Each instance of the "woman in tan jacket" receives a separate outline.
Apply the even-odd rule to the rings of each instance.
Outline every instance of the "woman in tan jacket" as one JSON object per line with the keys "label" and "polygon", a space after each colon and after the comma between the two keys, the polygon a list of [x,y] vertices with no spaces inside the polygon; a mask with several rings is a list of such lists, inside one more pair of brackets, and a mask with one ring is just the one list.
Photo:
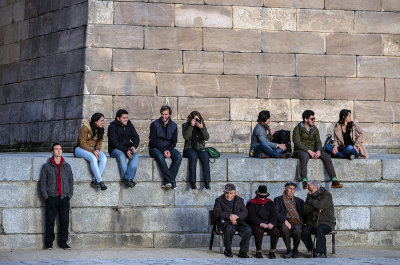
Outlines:
{"label": "woman in tan jacket", "polygon": [[102,191],[108,189],[102,180],[101,176],[103,172],[106,165],[107,159],[105,155],[101,150],[103,140],[104,130],[104,115],[100,113],[96,113],[92,115],[90,123],[86,120],[82,120],[82,126],[79,131],[78,139],[75,145],[74,152],[75,156],[78,157],[83,158],[89,162],[91,170],[94,176],[94,178],[91,183],[91,186],[97,188],[101,188]]}
{"label": "woman in tan jacket", "polygon": [[368,158],[368,153],[362,144],[363,143],[364,133],[363,131],[355,122],[351,121],[351,110],[344,109],[340,111],[339,120],[334,129],[334,140],[333,149],[332,153],[338,157],[343,158],[353,159],[358,158]]}

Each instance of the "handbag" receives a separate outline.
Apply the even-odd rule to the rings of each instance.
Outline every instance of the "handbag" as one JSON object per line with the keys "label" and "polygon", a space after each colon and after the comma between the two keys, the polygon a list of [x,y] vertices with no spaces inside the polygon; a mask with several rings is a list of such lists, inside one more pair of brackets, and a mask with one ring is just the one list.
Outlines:
{"label": "handbag", "polygon": [[[206,149],[209,155],[209,160],[211,163],[214,163],[216,158],[219,158],[221,156],[220,152],[218,152],[215,148],[211,147],[207,147]],[[211,158],[215,159],[212,162],[210,159]]]}
{"label": "handbag", "polygon": [[332,153],[334,140],[333,141],[332,136],[331,134],[327,134],[327,137],[324,143],[323,147],[323,151],[324,151],[329,154]]}

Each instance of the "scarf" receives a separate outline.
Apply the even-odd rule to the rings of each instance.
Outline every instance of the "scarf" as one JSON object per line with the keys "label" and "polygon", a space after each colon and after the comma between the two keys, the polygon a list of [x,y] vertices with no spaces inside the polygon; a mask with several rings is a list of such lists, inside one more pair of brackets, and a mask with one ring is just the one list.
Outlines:
{"label": "scarf", "polygon": [[260,124],[265,130],[267,134],[268,140],[271,141],[272,141],[272,135],[269,125],[265,123],[266,124]]}
{"label": "scarf", "polygon": [[58,195],[62,195],[61,182],[61,166],[63,162],[63,158],[61,156],[61,160],[59,164],[56,163],[54,159],[54,156],[50,158],[50,163],[51,163],[57,166],[58,171],[57,186],[57,193]]}
{"label": "scarf", "polygon": [[265,200],[258,198],[260,197],[255,196],[257,197],[255,197],[247,202],[246,207],[249,203],[260,204],[265,204],[270,201],[272,201],[268,198],[264,199]]}

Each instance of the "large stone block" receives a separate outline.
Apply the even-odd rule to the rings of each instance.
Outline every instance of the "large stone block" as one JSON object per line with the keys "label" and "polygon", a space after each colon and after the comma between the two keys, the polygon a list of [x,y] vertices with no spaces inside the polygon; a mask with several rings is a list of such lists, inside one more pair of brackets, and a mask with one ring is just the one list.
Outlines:
{"label": "large stone block", "polygon": [[382,0],[382,10],[385,11],[400,11],[400,2],[399,2],[396,0]]}
{"label": "large stone block", "polygon": [[336,229],[339,230],[370,230],[370,221],[373,217],[372,213],[370,213],[370,209],[366,207],[348,207],[344,208],[335,208],[335,217],[337,218],[337,222]]}
{"label": "large stone block", "polygon": [[326,99],[334,99],[357,100],[383,100],[385,95],[384,80],[383,78],[337,78],[333,77],[331,78],[327,77],[326,80]]}
{"label": "large stone block", "polygon": [[258,97],[272,99],[276,98],[287,99],[325,99],[325,78],[321,77],[290,77],[268,76],[260,76],[258,84]]}
{"label": "large stone block", "polygon": [[393,124],[392,129],[391,140],[392,140],[391,144],[388,145],[397,146],[400,141],[400,124]]}
{"label": "large stone block", "polygon": [[326,44],[327,54],[331,54],[368,55],[382,55],[384,46],[382,40],[382,36],[378,34],[359,34],[337,33],[327,34],[326,39]]}
{"label": "large stone block", "polygon": [[143,39],[144,39],[142,27],[125,25],[88,25],[87,32],[87,43],[88,47],[99,47],[122,48],[143,48]]}
{"label": "large stone block", "polygon": [[400,181],[400,173],[399,169],[400,165],[398,160],[397,159],[391,160],[393,159],[383,159],[382,162],[382,179],[387,180]]}
{"label": "large stone block", "polygon": [[254,76],[219,75],[210,75],[188,74],[179,75],[169,74],[156,74],[157,80],[158,96],[174,96],[209,97],[255,97],[257,94],[257,78]]}
{"label": "large stone block", "polygon": [[[152,181],[153,175],[152,177],[153,165],[153,159],[148,157],[147,155],[139,155],[138,166],[135,177],[135,182],[150,181]],[[115,158],[107,157],[108,158],[107,163],[107,165],[103,174],[103,175],[109,177],[105,180],[107,181],[119,181],[123,178],[122,177],[120,173],[117,161]],[[135,120],[134,126],[135,124],[135,129],[137,124]],[[127,163],[129,163],[128,159],[127,158]],[[148,127],[147,125],[147,129],[148,131]]]}
{"label": "large stone block", "polygon": [[381,1],[379,0],[355,0],[351,1],[341,0],[331,0],[326,2],[325,8],[327,9],[344,10],[368,10],[381,11]]}
{"label": "large stone block", "polygon": [[[187,169],[188,165],[187,163],[187,159],[183,158],[180,165],[179,170],[178,172],[175,180],[178,182],[184,181],[188,181],[188,173]],[[153,181],[158,181],[160,182],[159,185],[161,188],[161,182],[164,181],[164,177],[157,163],[157,162],[154,161],[153,176]],[[170,159],[165,159],[167,166],[170,167],[172,160]],[[183,185],[181,184],[176,184],[179,185]]]}
{"label": "large stone block", "polygon": [[10,5],[0,8],[0,15],[1,13],[0,20],[0,26],[2,26],[7,25],[12,23],[13,17],[13,5]]}
{"label": "large stone block", "polygon": [[9,207],[7,208],[16,207],[41,207],[42,201],[38,199],[39,195],[38,186],[38,182],[19,182],[17,183],[0,183],[0,204],[3,207]]}
{"label": "large stone block", "polygon": [[324,0],[264,0],[264,5],[265,7],[288,8],[308,8],[323,9],[324,7]]}
{"label": "large stone block", "polygon": [[121,72],[107,72],[91,71],[85,73],[85,86],[87,93],[91,94],[100,95],[125,95],[148,96],[156,96],[156,79],[154,73],[145,73],[137,72],[139,73]]}
{"label": "large stone block", "polygon": [[246,144],[246,145],[250,143],[251,129],[251,122],[223,121],[208,121],[207,124],[208,131],[210,135],[209,143],[225,143],[227,142],[237,144]]}
{"label": "large stone block", "polygon": [[86,49],[86,56],[85,67],[90,71],[97,71],[95,70],[104,71],[111,71],[112,51],[112,49],[108,48],[90,48]]}
{"label": "large stone block", "polygon": [[358,159],[353,161],[349,161],[345,159],[333,159],[333,164],[337,175],[340,180],[357,182],[360,181],[364,182],[365,181],[374,181],[379,182],[382,177],[382,164],[381,160],[363,159]]}
{"label": "large stone block", "polygon": [[114,24],[129,24],[133,25],[154,26],[168,26],[170,27],[174,25],[174,6],[169,4],[165,4],[159,3],[156,4],[139,2],[117,2],[114,7]]}
{"label": "large stone block", "polygon": [[400,229],[400,225],[397,221],[400,217],[400,207],[396,206],[397,207],[371,207],[371,228],[375,230],[398,230]]}
{"label": "large stone block", "polygon": [[384,55],[395,56],[400,56],[400,35],[384,34],[383,37],[383,42],[384,48],[383,53]]}
{"label": "large stone block", "polygon": [[392,12],[370,12],[366,11],[364,12],[356,12],[354,20],[354,31],[360,33],[381,33],[400,34],[400,14]]}
{"label": "large stone block", "polygon": [[17,22],[24,20],[24,12],[25,2],[23,1],[19,1],[15,3],[13,7],[13,19],[16,23]]}
{"label": "large stone block", "polygon": [[108,190],[104,191],[90,187],[89,183],[79,183],[74,185],[74,194],[71,200],[71,207],[87,207],[114,206],[118,206],[119,202],[120,192],[120,187],[119,183],[107,183]]}
{"label": "large stone block", "polygon": [[251,121],[256,120],[258,114],[261,110],[268,109],[272,114],[272,120],[277,121],[288,121],[291,119],[290,104],[290,100],[252,99],[245,99],[233,98],[230,100],[231,108],[231,120],[238,120]]}
{"label": "large stone block", "polygon": [[395,57],[365,56],[359,56],[357,59],[357,76],[362,77],[381,77],[396,78],[400,78],[400,73],[398,70],[400,67],[400,58]]}
{"label": "large stone block", "polygon": [[88,23],[93,24],[113,24],[113,14],[114,12],[113,1],[95,0],[89,0],[89,6]]}
{"label": "large stone block", "polygon": [[177,4],[175,7],[175,22],[176,26],[181,27],[208,27],[231,28],[232,26],[232,7],[224,6],[218,6],[196,5],[184,5]]}
{"label": "large stone block", "polygon": [[110,234],[102,233],[100,234],[72,234],[70,235],[74,248],[81,249],[94,248],[92,249],[107,248],[112,248],[121,247],[134,248],[138,247],[143,248],[153,248],[153,233],[134,233],[114,234]]}
{"label": "large stone block", "polygon": [[262,32],[262,51],[270,53],[306,53],[321,54],[325,53],[325,37],[324,33],[310,32],[280,31],[282,32]]}
{"label": "large stone block", "polygon": [[85,95],[83,99],[83,101],[82,116],[86,117],[90,117],[94,113],[99,112],[103,114],[105,118],[112,118],[112,96],[96,95]]}
{"label": "large stone block", "polygon": [[159,109],[163,105],[167,105],[171,106],[172,110],[172,117],[174,120],[177,116],[177,99],[174,97],[153,97],[131,96],[115,96],[114,98],[113,111],[115,114],[118,109],[126,109],[130,114],[130,119],[134,120],[139,119],[156,119],[160,117]]}
{"label": "large stone block", "polygon": [[212,74],[223,74],[223,52],[216,52],[194,51],[185,51],[183,54],[184,73],[189,73]]}
{"label": "large stone block", "polygon": [[365,101],[355,101],[354,106],[354,111],[357,122],[374,122],[378,121],[382,123],[387,122],[392,123],[400,121],[400,117],[399,113],[400,109],[400,104],[396,103],[383,102]]}
{"label": "large stone block", "polygon": [[204,50],[211,51],[226,51],[249,52],[261,52],[261,32],[258,30],[251,30],[229,29],[203,29],[204,33],[203,40]]}
{"label": "large stone block", "polygon": [[183,69],[182,68],[182,51],[167,51],[161,50],[157,51],[149,50],[135,50],[115,49],[113,52],[113,71],[131,71],[164,72],[181,73]]}
{"label": "large stone block", "polygon": [[297,24],[297,31],[308,31],[331,32],[353,32],[353,26],[354,12],[350,11],[336,10],[319,10],[301,9],[298,11]]}
{"label": "large stone block", "polygon": [[[359,123],[359,124],[362,128],[364,132],[365,136],[364,144],[369,145],[378,145],[382,146],[386,148],[388,145],[392,145],[392,136],[393,138],[392,131],[392,124],[390,123]],[[356,117],[358,120],[357,116]]]}
{"label": "large stone block", "polygon": [[195,28],[181,28],[159,27],[147,27],[144,29],[145,39],[145,49],[158,49],[181,50],[202,50],[202,30]]}
{"label": "large stone block", "polygon": [[296,10],[294,9],[267,8],[261,7],[255,7],[233,6],[233,28],[250,29],[273,30],[285,30],[296,31]]}
{"label": "large stone block", "polygon": [[396,242],[396,238],[397,234],[392,231],[385,231],[369,232],[361,231],[363,232],[353,231],[347,231],[344,233],[338,233],[336,237],[337,242],[336,243],[342,247],[346,247],[363,246],[363,247],[372,245],[376,247],[393,247],[395,242]]}
{"label": "large stone block", "polygon": [[337,122],[337,116],[341,109],[353,109],[353,101],[335,100],[301,100],[291,99],[292,117],[292,121],[302,121],[302,114],[306,109],[310,109],[314,111],[317,121],[332,122]]}
{"label": "large stone block", "polygon": [[229,99],[225,98],[196,98],[180,97],[178,100],[178,107],[179,105],[178,114],[178,118],[182,119],[186,119],[186,118],[190,113],[193,109],[193,105],[196,105],[196,110],[200,112],[205,120],[229,120]]}
{"label": "large stone block", "polygon": [[[24,157],[2,157],[0,160],[0,166],[1,170],[0,177],[0,181],[29,181],[31,178],[32,162],[32,158]],[[25,165],[22,168],[21,165]]]}
{"label": "large stone block", "polygon": [[295,75],[295,58],[293,54],[275,54],[253,53],[224,53],[224,74],[236,74],[259,75],[278,75],[291,76]]}
{"label": "large stone block", "polygon": [[123,206],[169,206],[174,205],[174,199],[173,192],[165,190],[161,188],[159,183],[139,182],[133,189],[125,187],[121,187],[121,191],[122,195],[121,198],[121,202]]}
{"label": "large stone block", "polygon": [[356,56],[330,55],[319,55],[298,54],[296,57],[296,71],[297,75],[302,76],[333,76],[356,77]]}
{"label": "large stone block", "polygon": [[118,225],[117,220],[118,210],[111,208],[72,208],[71,213],[71,228],[73,232],[83,233],[94,232],[113,232]]}
{"label": "large stone block", "polygon": [[2,250],[28,249],[38,249],[42,247],[43,247],[43,235],[21,234],[15,234],[11,235],[0,235],[0,245]]}
{"label": "large stone block", "polygon": [[2,225],[5,234],[14,234],[37,233],[42,233],[44,230],[45,217],[44,212],[44,208],[23,208],[19,209],[13,208],[15,209],[3,209],[2,218]]}
{"label": "large stone block", "polygon": [[183,234],[163,233],[154,233],[154,248],[190,248],[203,247],[208,246],[209,242],[210,236],[209,234]]}

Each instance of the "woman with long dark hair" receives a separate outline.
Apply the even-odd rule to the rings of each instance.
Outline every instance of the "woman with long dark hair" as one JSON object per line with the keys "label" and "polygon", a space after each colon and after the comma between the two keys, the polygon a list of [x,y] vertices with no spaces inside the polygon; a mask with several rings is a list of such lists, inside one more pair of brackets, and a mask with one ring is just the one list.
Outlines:
{"label": "woman with long dark hair", "polygon": [[363,142],[364,135],[363,131],[356,123],[351,120],[351,110],[346,109],[342,109],[339,114],[339,120],[334,129],[334,141],[332,153],[337,157],[342,158],[354,159],[357,158],[368,158],[368,153],[362,144]]}
{"label": "woman with long dark hair", "polygon": [[183,153],[183,157],[188,158],[189,160],[189,178],[190,184],[192,189],[197,189],[196,184],[196,171],[197,159],[199,159],[202,165],[203,169],[203,176],[204,186],[206,189],[210,189],[210,173],[209,156],[207,151],[205,148],[205,141],[209,140],[209,135],[202,116],[198,111],[192,111],[187,118],[187,122],[182,125],[182,133],[185,140]]}
{"label": "woman with long dark hair", "polygon": [[78,138],[74,150],[74,155],[77,157],[83,158],[89,162],[91,170],[94,176],[90,186],[97,188],[101,187],[101,190],[106,190],[107,188],[103,181],[101,177],[102,174],[106,165],[107,159],[105,155],[101,150],[103,140],[104,132],[104,115],[101,113],[96,113],[92,115],[90,123],[86,119],[82,120],[82,127],[80,128]]}

